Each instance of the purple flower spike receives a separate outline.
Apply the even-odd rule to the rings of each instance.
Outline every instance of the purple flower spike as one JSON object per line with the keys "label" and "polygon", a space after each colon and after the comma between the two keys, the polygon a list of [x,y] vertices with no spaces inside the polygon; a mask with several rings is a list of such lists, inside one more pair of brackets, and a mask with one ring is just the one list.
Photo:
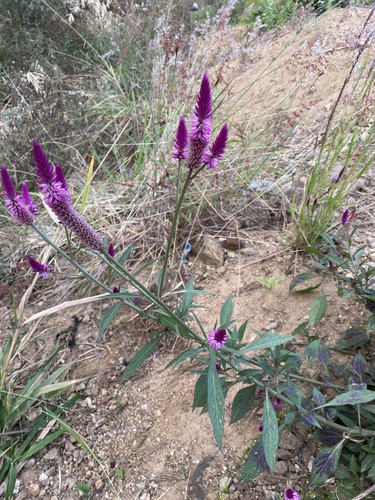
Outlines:
{"label": "purple flower spike", "polygon": [[20,223],[25,225],[29,225],[33,223],[34,219],[34,213],[30,209],[21,196],[17,194],[15,187],[5,166],[1,166],[1,172],[2,186],[4,198],[5,205],[10,213],[14,219]]}
{"label": "purple flower spike", "polygon": [[228,128],[227,124],[224,124],[219,133],[217,137],[213,143],[211,147],[209,147],[209,151],[205,151],[203,154],[203,161],[208,164],[208,167],[217,170],[217,165],[222,159],[225,152],[228,135]]}
{"label": "purple flower spike", "polygon": [[347,208],[343,213],[341,217],[341,224],[344,225],[348,224],[349,222],[349,209]]}
{"label": "purple flower spike", "polygon": [[50,185],[55,179],[55,174],[53,168],[48,161],[47,157],[45,155],[43,150],[39,144],[35,139],[33,145],[34,159],[36,166],[36,171],[39,178],[40,184],[45,184]]}
{"label": "purple flower spike", "polygon": [[208,342],[211,347],[216,349],[220,349],[226,342],[226,331],[225,329],[221,329],[219,330],[214,330],[209,333],[208,338]]}
{"label": "purple flower spike", "polygon": [[23,202],[30,211],[32,214],[37,215],[38,213],[38,208],[34,202],[30,194],[26,184],[25,182],[22,182],[21,197],[21,198]]}
{"label": "purple flower spike", "polygon": [[108,247],[108,254],[112,257],[114,257],[115,253],[113,243],[110,243]]}
{"label": "purple flower spike", "polygon": [[300,495],[294,490],[290,488],[284,492],[284,500],[301,500]]}
{"label": "purple flower spike", "polygon": [[188,133],[184,117],[181,117],[179,123],[174,144],[175,149],[172,153],[172,157],[176,159],[186,159],[188,154],[186,149],[188,142]]}
{"label": "purple flower spike", "polygon": [[211,117],[212,106],[211,101],[211,93],[208,75],[206,73],[203,78],[191,125],[189,132],[189,145],[186,165],[190,169],[200,168],[202,162],[202,156],[210,140],[212,124]]}
{"label": "purple flower spike", "polygon": [[42,278],[47,279],[49,276],[51,271],[49,265],[40,263],[31,257],[29,257],[29,262],[31,267],[33,271],[39,274]]}
{"label": "purple flower spike", "polygon": [[55,179],[56,183],[60,183],[62,188],[65,190],[65,195],[64,193],[65,200],[71,203],[72,203],[71,198],[66,182],[63,171],[60,165],[56,163],[55,170]]}
{"label": "purple flower spike", "polygon": [[281,402],[277,397],[273,402],[273,406],[276,412],[280,412],[281,411],[283,407]]}

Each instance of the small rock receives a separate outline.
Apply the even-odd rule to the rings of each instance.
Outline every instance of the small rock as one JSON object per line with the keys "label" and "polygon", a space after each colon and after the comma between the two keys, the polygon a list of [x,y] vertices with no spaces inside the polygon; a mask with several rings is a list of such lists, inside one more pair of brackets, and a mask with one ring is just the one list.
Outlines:
{"label": "small rock", "polygon": [[21,481],[18,479],[16,479],[15,485],[14,487],[13,494],[16,495],[20,492]]}
{"label": "small rock", "polygon": [[49,481],[49,477],[46,473],[42,472],[39,477],[39,483],[41,483],[43,485],[47,485]]}
{"label": "small rock", "polygon": [[37,497],[39,495],[40,489],[39,485],[34,483],[32,483],[28,486],[27,490],[29,495],[33,497]]}
{"label": "small rock", "polygon": [[197,256],[200,261],[207,265],[211,265],[217,267],[222,266],[224,261],[224,251],[220,241],[210,236],[204,236],[202,240],[196,242],[196,244],[193,244],[192,253]]}
{"label": "small rock", "polygon": [[287,460],[293,458],[296,454],[297,453],[287,450],[283,449],[279,449],[277,452],[277,458],[280,460]]}
{"label": "small rock", "polygon": [[226,238],[224,242],[223,241],[224,248],[226,248],[228,250],[237,251],[244,247],[245,246],[245,242],[239,238]]}
{"label": "small rock", "polygon": [[100,490],[103,486],[104,484],[102,480],[102,479],[99,478],[99,479],[95,481],[95,488],[96,490]]}
{"label": "small rock", "polygon": [[47,452],[44,456],[44,459],[47,460],[53,460],[57,459],[58,455],[58,451],[57,448],[53,448]]}
{"label": "small rock", "polygon": [[275,322],[272,322],[265,327],[266,332],[267,331],[276,329],[279,325],[278,321],[273,321]]}
{"label": "small rock", "polygon": [[286,474],[288,471],[288,467],[286,462],[282,461],[277,461],[274,468],[274,475],[278,476],[282,476]]}
{"label": "small rock", "polygon": [[231,477],[227,476],[222,476],[219,481],[219,485],[220,491],[227,491],[231,482]]}
{"label": "small rock", "polygon": [[241,254],[248,256],[252,255],[256,255],[258,252],[258,250],[254,248],[250,247],[244,247],[246,248],[241,248]]}
{"label": "small rock", "polygon": [[65,441],[65,450],[68,452],[72,452],[74,451],[74,447],[70,440],[68,439],[66,440]]}
{"label": "small rock", "polygon": [[284,432],[280,440],[279,447],[280,449],[291,450],[291,451],[300,449],[302,445],[302,443],[292,434],[288,432]]}

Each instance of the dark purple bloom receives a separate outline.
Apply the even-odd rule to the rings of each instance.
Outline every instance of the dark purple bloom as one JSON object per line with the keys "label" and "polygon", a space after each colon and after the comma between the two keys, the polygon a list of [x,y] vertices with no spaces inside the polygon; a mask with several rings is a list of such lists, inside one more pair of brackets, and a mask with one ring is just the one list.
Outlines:
{"label": "dark purple bloom", "polygon": [[261,432],[263,431],[263,419],[260,419],[260,421],[258,425],[258,431]]}
{"label": "dark purple bloom", "polygon": [[210,346],[216,349],[220,349],[226,342],[226,331],[225,329],[221,329],[219,330],[214,330],[209,333],[208,338],[208,342]]}
{"label": "dark purple bloom", "polygon": [[61,202],[65,202],[71,204],[71,198],[69,193],[65,186],[66,184],[60,166],[57,175],[49,161],[48,160],[38,142],[34,141],[33,145],[34,157],[38,179],[41,188],[41,192],[44,196],[44,201],[49,207],[53,209],[55,204],[60,204]]}
{"label": "dark purple bloom", "polygon": [[282,405],[281,401],[277,398],[273,401],[273,406],[276,412],[280,412],[281,411],[283,406]]}
{"label": "dark purple bloom", "polygon": [[290,488],[284,492],[284,500],[301,500],[300,495],[294,490]]}
{"label": "dark purple bloom", "polygon": [[115,293],[120,293],[120,289],[116,287],[113,287],[113,288],[112,292]]}
{"label": "dark purple bloom", "polygon": [[48,278],[51,271],[49,265],[40,263],[31,257],[29,257],[29,262],[31,267],[34,272],[38,273],[41,277],[45,279]]}
{"label": "dark purple bloom", "polygon": [[203,77],[198,98],[196,105],[189,132],[189,145],[186,166],[191,169],[199,168],[202,163],[202,156],[210,140],[212,124],[211,115],[212,108],[211,99],[211,93],[208,75],[206,73]]}
{"label": "dark purple bloom", "polygon": [[110,243],[108,247],[108,254],[113,258],[115,254],[113,243]]}
{"label": "dark purple bloom", "polygon": [[341,217],[341,224],[344,225],[348,224],[349,222],[349,209],[347,208],[343,213]]}
{"label": "dark purple bloom", "polygon": [[173,158],[182,160],[187,158],[187,150],[186,150],[188,142],[188,132],[186,126],[184,117],[181,117],[179,123],[176,135],[176,138],[174,142],[174,150],[172,153]]}
{"label": "dark purple bloom", "polygon": [[218,162],[222,160],[225,150],[228,137],[228,128],[227,124],[224,124],[219,133],[213,144],[209,147],[209,151],[205,151],[203,154],[203,161],[208,164],[208,167],[216,170]]}
{"label": "dark purple bloom", "polygon": [[58,218],[60,224],[69,229],[80,239],[83,244],[95,250],[99,250],[102,245],[102,239],[79,213],[73,207],[62,170],[59,165],[54,171],[38,142],[34,141],[33,146],[36,169],[45,203],[49,206]]}
{"label": "dark purple bloom", "polygon": [[[14,185],[5,166],[1,166],[1,170],[2,186],[4,198],[5,205],[12,216],[17,221],[22,224],[29,225],[33,223],[34,219],[34,214],[29,207],[25,202],[22,195],[18,195]],[[33,203],[33,209],[36,208]],[[27,195],[24,193],[25,197]],[[29,196],[31,200],[31,196],[29,195]]]}
{"label": "dark purple bloom", "polygon": [[215,364],[217,372],[220,372],[221,370],[221,368],[220,364],[216,363],[216,366]]}
{"label": "dark purple bloom", "polygon": [[32,214],[37,215],[38,213],[38,208],[34,202],[32,198],[25,182],[22,182],[21,195],[22,200],[25,205],[30,211]]}

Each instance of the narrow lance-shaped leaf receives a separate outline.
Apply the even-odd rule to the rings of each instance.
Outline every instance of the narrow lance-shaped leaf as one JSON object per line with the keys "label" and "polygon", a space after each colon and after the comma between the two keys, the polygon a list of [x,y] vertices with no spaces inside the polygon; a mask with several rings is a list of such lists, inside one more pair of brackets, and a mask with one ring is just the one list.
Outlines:
{"label": "narrow lance-shaped leaf", "polygon": [[240,475],[240,482],[248,482],[253,480],[263,472],[267,469],[267,463],[265,455],[263,441],[262,437],[254,446],[249,453]]}
{"label": "narrow lance-shaped leaf", "polygon": [[125,371],[122,377],[122,383],[133,374],[138,368],[153,352],[155,350],[162,337],[158,336],[141,348],[135,355],[130,362]]}
{"label": "narrow lance-shaped leaf", "polygon": [[239,390],[234,398],[232,406],[231,417],[230,424],[237,422],[246,416],[254,404],[256,387],[255,385],[252,385]]}
{"label": "narrow lance-shaped leaf", "polygon": [[354,405],[360,403],[366,403],[375,400],[375,391],[371,391],[367,389],[360,390],[352,390],[345,393],[341,394],[333,399],[327,403],[316,408],[321,408],[329,406],[341,406],[349,404],[350,405]]}
{"label": "narrow lance-shaped leaf", "polygon": [[226,328],[228,325],[230,323],[233,311],[233,305],[231,296],[229,296],[225,301],[221,309],[220,314],[220,328]]}
{"label": "narrow lance-shaped leaf", "polygon": [[324,316],[326,312],[327,306],[327,298],[325,294],[324,293],[315,298],[311,306],[311,309],[309,317],[309,325],[313,327],[315,327]]}
{"label": "narrow lance-shaped leaf", "polygon": [[276,461],[276,455],[279,441],[279,437],[277,417],[275,410],[273,406],[270,401],[268,394],[268,390],[266,390],[266,396],[263,409],[263,436],[264,450],[266,458],[267,463],[270,469],[271,473],[273,473],[274,468]]}
{"label": "narrow lance-shaped leaf", "polygon": [[315,486],[323,483],[328,480],[336,468],[338,463],[342,448],[345,439],[342,439],[335,447],[331,448],[325,448],[320,450],[315,460],[311,474],[310,479],[310,487]]}
{"label": "narrow lance-shaped leaf", "polygon": [[111,322],[115,317],[121,305],[120,301],[109,308],[107,310],[101,319],[99,326],[98,339],[99,340],[101,340],[104,332]]}
{"label": "narrow lance-shaped leaf", "polygon": [[208,411],[212,425],[215,438],[221,452],[222,449],[222,442],[224,430],[224,396],[222,387],[216,366],[216,355],[214,349],[209,348],[210,356],[210,361],[208,373]]}
{"label": "narrow lance-shaped leaf", "polygon": [[257,350],[276,347],[276,346],[284,344],[291,340],[293,340],[293,336],[285,336],[277,334],[275,331],[271,330],[265,334],[262,338],[249,344],[248,346],[241,350],[241,352],[244,352],[252,350]]}

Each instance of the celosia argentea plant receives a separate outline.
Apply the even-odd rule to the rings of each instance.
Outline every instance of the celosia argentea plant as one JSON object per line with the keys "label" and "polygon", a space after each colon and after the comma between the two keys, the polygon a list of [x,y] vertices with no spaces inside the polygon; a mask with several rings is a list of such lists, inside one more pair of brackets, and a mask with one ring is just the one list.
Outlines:
{"label": "celosia argentea plant", "polygon": [[[154,322],[157,327],[149,342],[136,353],[126,368],[122,380],[127,379],[155,350],[164,336],[172,333],[189,339],[196,344],[172,360],[168,366],[177,366],[189,358],[201,363],[193,400],[193,408],[201,407],[203,412],[208,411],[217,445],[222,450],[224,427],[224,401],[230,387],[241,385],[233,402],[230,423],[237,422],[247,415],[257,398],[263,400],[262,434],[248,455],[241,474],[241,481],[250,481],[265,470],[274,471],[279,440],[284,429],[293,424],[308,425],[333,430],[342,437],[334,451],[323,455],[313,469],[312,484],[321,484],[332,474],[338,462],[338,455],[349,436],[364,439],[375,439],[375,430],[363,428],[361,420],[355,430],[344,420],[338,420],[339,412],[330,411],[337,404],[364,403],[364,399],[353,399],[357,392],[354,386],[340,387],[329,382],[328,387],[340,395],[327,402],[322,390],[324,383],[304,378],[301,372],[302,356],[290,344],[294,335],[282,336],[272,330],[264,334],[257,332],[261,339],[247,345],[243,340],[247,322],[238,327],[232,319],[233,308],[230,296],[224,303],[217,322],[208,333],[193,310],[194,286],[191,280],[181,294],[181,299],[172,309],[163,301],[163,286],[171,249],[185,195],[192,180],[205,168],[217,169],[225,152],[229,128],[224,125],[211,145],[212,117],[212,98],[208,76],[204,74],[189,131],[184,118],[179,120],[172,157],[178,161],[177,203],[164,261],[158,282],[158,293],[154,294],[126,269],[115,256],[113,245],[106,244],[103,236],[92,228],[84,218],[76,211],[60,165],[52,166],[37,141],[33,145],[37,176],[45,203],[56,216],[60,224],[71,231],[80,243],[105,263],[117,277],[125,279],[136,292],[111,287],[93,276],[80,264],[51,241],[37,220],[38,210],[24,182],[19,195],[6,168],[2,166],[2,181],[5,204],[13,218],[19,223],[32,227],[39,235],[83,274],[107,292],[106,298],[116,302],[103,317],[102,324],[108,325],[123,303]],[[33,270],[45,278],[52,272],[48,264],[41,264],[31,257],[30,264]],[[305,353],[306,362],[320,361],[313,344]],[[287,488],[283,498],[296,500],[301,496],[291,488]],[[185,179],[180,193],[179,178],[184,171]],[[140,300],[149,304],[148,309],[141,307]],[[249,356],[250,351],[264,352],[255,356]],[[301,384],[311,384],[312,391]],[[372,400],[367,390],[367,402]]]}

